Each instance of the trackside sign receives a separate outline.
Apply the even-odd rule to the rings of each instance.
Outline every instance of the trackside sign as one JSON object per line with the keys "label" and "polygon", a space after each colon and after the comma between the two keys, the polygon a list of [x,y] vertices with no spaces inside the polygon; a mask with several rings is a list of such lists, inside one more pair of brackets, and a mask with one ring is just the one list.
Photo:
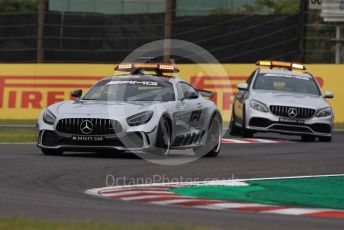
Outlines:
{"label": "trackside sign", "polygon": [[[4,64],[0,66],[0,119],[36,119],[41,111],[49,105],[61,101],[70,99],[70,93],[75,89],[82,89],[85,93],[94,83],[107,76],[112,76],[114,65],[64,64]],[[183,78],[192,84],[195,88],[208,90],[214,92],[213,100],[221,110],[224,121],[230,121],[231,108],[237,85],[245,81],[250,74],[256,67],[255,65],[245,64],[224,64],[223,66],[227,74],[226,76],[211,75],[209,72],[205,75],[200,74],[200,68],[207,69],[207,64],[201,65],[185,64],[183,65],[178,65],[181,71],[178,77]],[[344,73],[344,66],[340,65],[307,65],[308,70],[315,75],[322,88],[328,90],[332,90],[335,94],[335,99],[329,102],[334,106],[336,121],[344,121],[344,109],[341,105],[344,98],[344,92],[341,87],[344,83],[344,78],[340,78]]]}

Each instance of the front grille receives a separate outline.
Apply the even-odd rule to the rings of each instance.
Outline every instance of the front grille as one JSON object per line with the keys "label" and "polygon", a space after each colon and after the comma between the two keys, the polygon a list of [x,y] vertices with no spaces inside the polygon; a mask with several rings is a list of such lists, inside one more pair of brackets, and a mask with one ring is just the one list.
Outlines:
{"label": "front grille", "polygon": [[[70,134],[89,135],[97,135],[114,134],[118,133],[122,131],[122,128],[119,122],[115,120],[107,119],[85,118],[70,118],[66,119],[61,119],[58,123],[56,129],[58,132]],[[90,121],[92,125],[91,130],[88,130],[88,132],[82,132],[81,127],[82,122],[83,122],[86,120]]]}
{"label": "front grille", "polygon": [[[304,108],[298,107],[286,106],[272,105],[271,107],[270,105],[270,110],[273,114],[281,117],[292,118],[298,118],[305,119],[313,117],[316,111],[315,109]],[[289,113],[290,109],[295,109],[297,115],[295,116],[290,116]]]}

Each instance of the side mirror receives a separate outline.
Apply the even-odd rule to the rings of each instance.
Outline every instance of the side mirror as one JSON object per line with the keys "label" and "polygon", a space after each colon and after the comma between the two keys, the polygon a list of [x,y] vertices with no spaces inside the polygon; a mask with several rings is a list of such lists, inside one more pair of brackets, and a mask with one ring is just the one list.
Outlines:
{"label": "side mirror", "polygon": [[197,89],[197,92],[202,96],[208,98],[212,98],[213,96],[213,92],[205,90],[201,90]]}
{"label": "side mirror", "polygon": [[243,90],[248,90],[248,84],[246,83],[242,83],[237,85],[237,89],[240,90],[245,91]]}
{"label": "side mirror", "polygon": [[324,96],[322,97],[330,99],[334,98],[334,96],[333,92],[329,91],[326,91]]}
{"label": "side mirror", "polygon": [[200,96],[196,93],[194,93],[190,95],[189,98],[190,99],[196,99]]}
{"label": "side mirror", "polygon": [[180,99],[181,101],[193,99],[197,99],[198,98],[198,94],[196,93],[191,93],[184,96],[184,97]]}
{"label": "side mirror", "polygon": [[72,90],[71,95],[72,97],[79,98],[82,96],[82,90],[81,89],[78,89],[73,91]]}

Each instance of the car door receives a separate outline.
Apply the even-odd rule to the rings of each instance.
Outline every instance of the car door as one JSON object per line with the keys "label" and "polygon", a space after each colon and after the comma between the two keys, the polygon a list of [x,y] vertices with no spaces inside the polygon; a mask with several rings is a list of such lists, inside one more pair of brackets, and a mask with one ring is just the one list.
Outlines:
{"label": "car door", "polygon": [[205,114],[202,112],[203,106],[198,93],[193,87],[188,84],[184,82],[178,82],[177,85],[178,97],[176,117],[177,116],[176,122],[177,120],[176,128],[177,126],[177,135],[183,135],[189,133],[193,134],[199,132],[202,126]]}

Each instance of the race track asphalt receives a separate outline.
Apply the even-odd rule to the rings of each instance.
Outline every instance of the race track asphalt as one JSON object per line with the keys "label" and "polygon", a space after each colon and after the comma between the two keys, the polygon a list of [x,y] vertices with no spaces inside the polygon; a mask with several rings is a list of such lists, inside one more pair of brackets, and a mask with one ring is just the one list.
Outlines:
{"label": "race track asphalt", "polygon": [[167,206],[161,206],[125,201],[98,198],[84,194],[85,189],[104,187],[107,175],[130,178],[153,178],[155,174],[168,178],[192,178],[200,180],[210,178],[224,179],[237,178],[252,178],[332,174],[344,174],[344,132],[336,132],[332,143],[311,143],[293,142],[273,144],[224,144],[220,156],[214,159],[204,158],[185,165],[175,166],[165,166],[153,164],[129,154],[120,155],[92,153],[67,154],[63,156],[43,156],[34,144],[0,144],[0,217],[24,217],[38,219],[72,221],[83,221],[87,220],[102,221],[114,221],[126,223],[182,223],[208,226],[212,229],[295,229],[344,229],[344,220],[336,219],[237,212],[233,211],[217,211]]}

